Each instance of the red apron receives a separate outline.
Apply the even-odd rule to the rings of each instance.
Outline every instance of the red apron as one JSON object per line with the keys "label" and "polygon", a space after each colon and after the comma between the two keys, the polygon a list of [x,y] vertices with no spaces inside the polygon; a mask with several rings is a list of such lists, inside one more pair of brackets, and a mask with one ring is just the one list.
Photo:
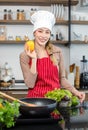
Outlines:
{"label": "red apron", "polygon": [[60,88],[59,76],[57,66],[53,64],[51,60],[50,61],[50,57],[45,57],[47,58],[37,59],[37,73],[38,71],[37,79],[35,85],[33,89],[29,89],[27,97],[43,97],[45,96],[43,95],[49,91],[54,90],[56,88]]}

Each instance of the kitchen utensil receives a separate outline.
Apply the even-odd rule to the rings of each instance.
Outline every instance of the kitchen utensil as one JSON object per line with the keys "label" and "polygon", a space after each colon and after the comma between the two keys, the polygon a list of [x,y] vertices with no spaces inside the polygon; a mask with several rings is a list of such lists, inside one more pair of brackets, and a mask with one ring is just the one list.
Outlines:
{"label": "kitchen utensil", "polygon": [[38,106],[36,104],[32,104],[30,103],[24,102],[18,99],[8,95],[0,91],[0,95],[2,95],[4,97],[14,101],[15,100],[22,104],[23,104],[28,107],[33,107]]}
{"label": "kitchen utensil", "polygon": [[30,116],[28,117],[33,116],[35,117],[36,115],[37,117],[44,116],[44,117],[49,116],[51,112],[54,112],[52,111],[56,108],[57,104],[56,100],[51,99],[47,98],[24,98],[20,99],[20,100],[27,103],[35,104],[37,106],[35,107],[29,107],[22,104],[21,103],[20,109],[20,113],[23,115]]}
{"label": "kitchen utensil", "polygon": [[81,68],[80,81],[80,88],[83,89],[87,89],[88,87],[88,66],[87,68],[88,64],[88,61],[85,57],[84,55],[83,58],[81,61]]}

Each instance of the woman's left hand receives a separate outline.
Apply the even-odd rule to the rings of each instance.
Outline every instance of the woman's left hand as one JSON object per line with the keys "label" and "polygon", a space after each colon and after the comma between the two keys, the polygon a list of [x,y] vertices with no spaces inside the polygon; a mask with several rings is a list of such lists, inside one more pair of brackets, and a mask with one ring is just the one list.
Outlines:
{"label": "woman's left hand", "polygon": [[85,100],[85,93],[83,92],[78,92],[78,94],[77,95],[81,103]]}

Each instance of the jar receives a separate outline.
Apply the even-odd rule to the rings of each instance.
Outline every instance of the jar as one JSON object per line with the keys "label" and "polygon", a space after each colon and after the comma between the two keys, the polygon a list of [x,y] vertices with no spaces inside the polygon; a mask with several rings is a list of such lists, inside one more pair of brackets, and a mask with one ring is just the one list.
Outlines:
{"label": "jar", "polygon": [[8,20],[12,20],[12,14],[11,10],[8,10]]}
{"label": "jar", "polygon": [[14,36],[8,36],[8,40],[14,40],[13,37]]}
{"label": "jar", "polygon": [[55,35],[51,34],[50,40],[54,40],[54,36]]}
{"label": "jar", "polygon": [[25,20],[25,14],[24,10],[20,11],[22,12],[22,20]]}
{"label": "jar", "polygon": [[16,36],[16,41],[21,41],[21,37],[20,36]]}
{"label": "jar", "polygon": [[58,32],[56,32],[56,40],[59,40],[58,36]]}
{"label": "jar", "polygon": [[17,20],[19,20],[19,14],[20,10],[18,8],[17,10]]}
{"label": "jar", "polygon": [[19,20],[23,20],[23,12],[21,11],[19,11]]}
{"label": "jar", "polygon": [[87,43],[88,42],[88,38],[86,34],[84,37],[84,42]]}
{"label": "jar", "polygon": [[2,19],[7,20],[8,18],[8,14],[7,16],[8,12],[7,14],[7,9],[4,9],[4,18]]}

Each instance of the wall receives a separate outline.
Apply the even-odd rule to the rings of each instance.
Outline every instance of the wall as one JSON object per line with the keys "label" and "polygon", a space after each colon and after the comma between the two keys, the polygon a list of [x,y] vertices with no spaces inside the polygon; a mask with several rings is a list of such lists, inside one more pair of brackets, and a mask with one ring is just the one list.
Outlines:
{"label": "wall", "polygon": [[[83,55],[85,55],[87,60],[88,60],[88,44],[81,44],[80,42],[77,44],[71,44],[70,49],[70,64],[76,63],[75,64],[79,66],[80,66],[80,73],[81,71],[81,64],[80,60],[82,59]],[[86,34],[88,38],[88,24],[86,25],[71,25],[71,39],[74,40],[73,32],[74,32],[79,35],[81,36],[79,40],[82,41],[84,41],[84,38]],[[88,21],[88,16],[87,9],[88,11],[88,6],[86,7],[80,7],[80,1],[79,4],[76,6],[72,8],[72,11],[76,12],[76,16],[79,16],[79,18],[77,19],[84,18],[84,20]]]}

